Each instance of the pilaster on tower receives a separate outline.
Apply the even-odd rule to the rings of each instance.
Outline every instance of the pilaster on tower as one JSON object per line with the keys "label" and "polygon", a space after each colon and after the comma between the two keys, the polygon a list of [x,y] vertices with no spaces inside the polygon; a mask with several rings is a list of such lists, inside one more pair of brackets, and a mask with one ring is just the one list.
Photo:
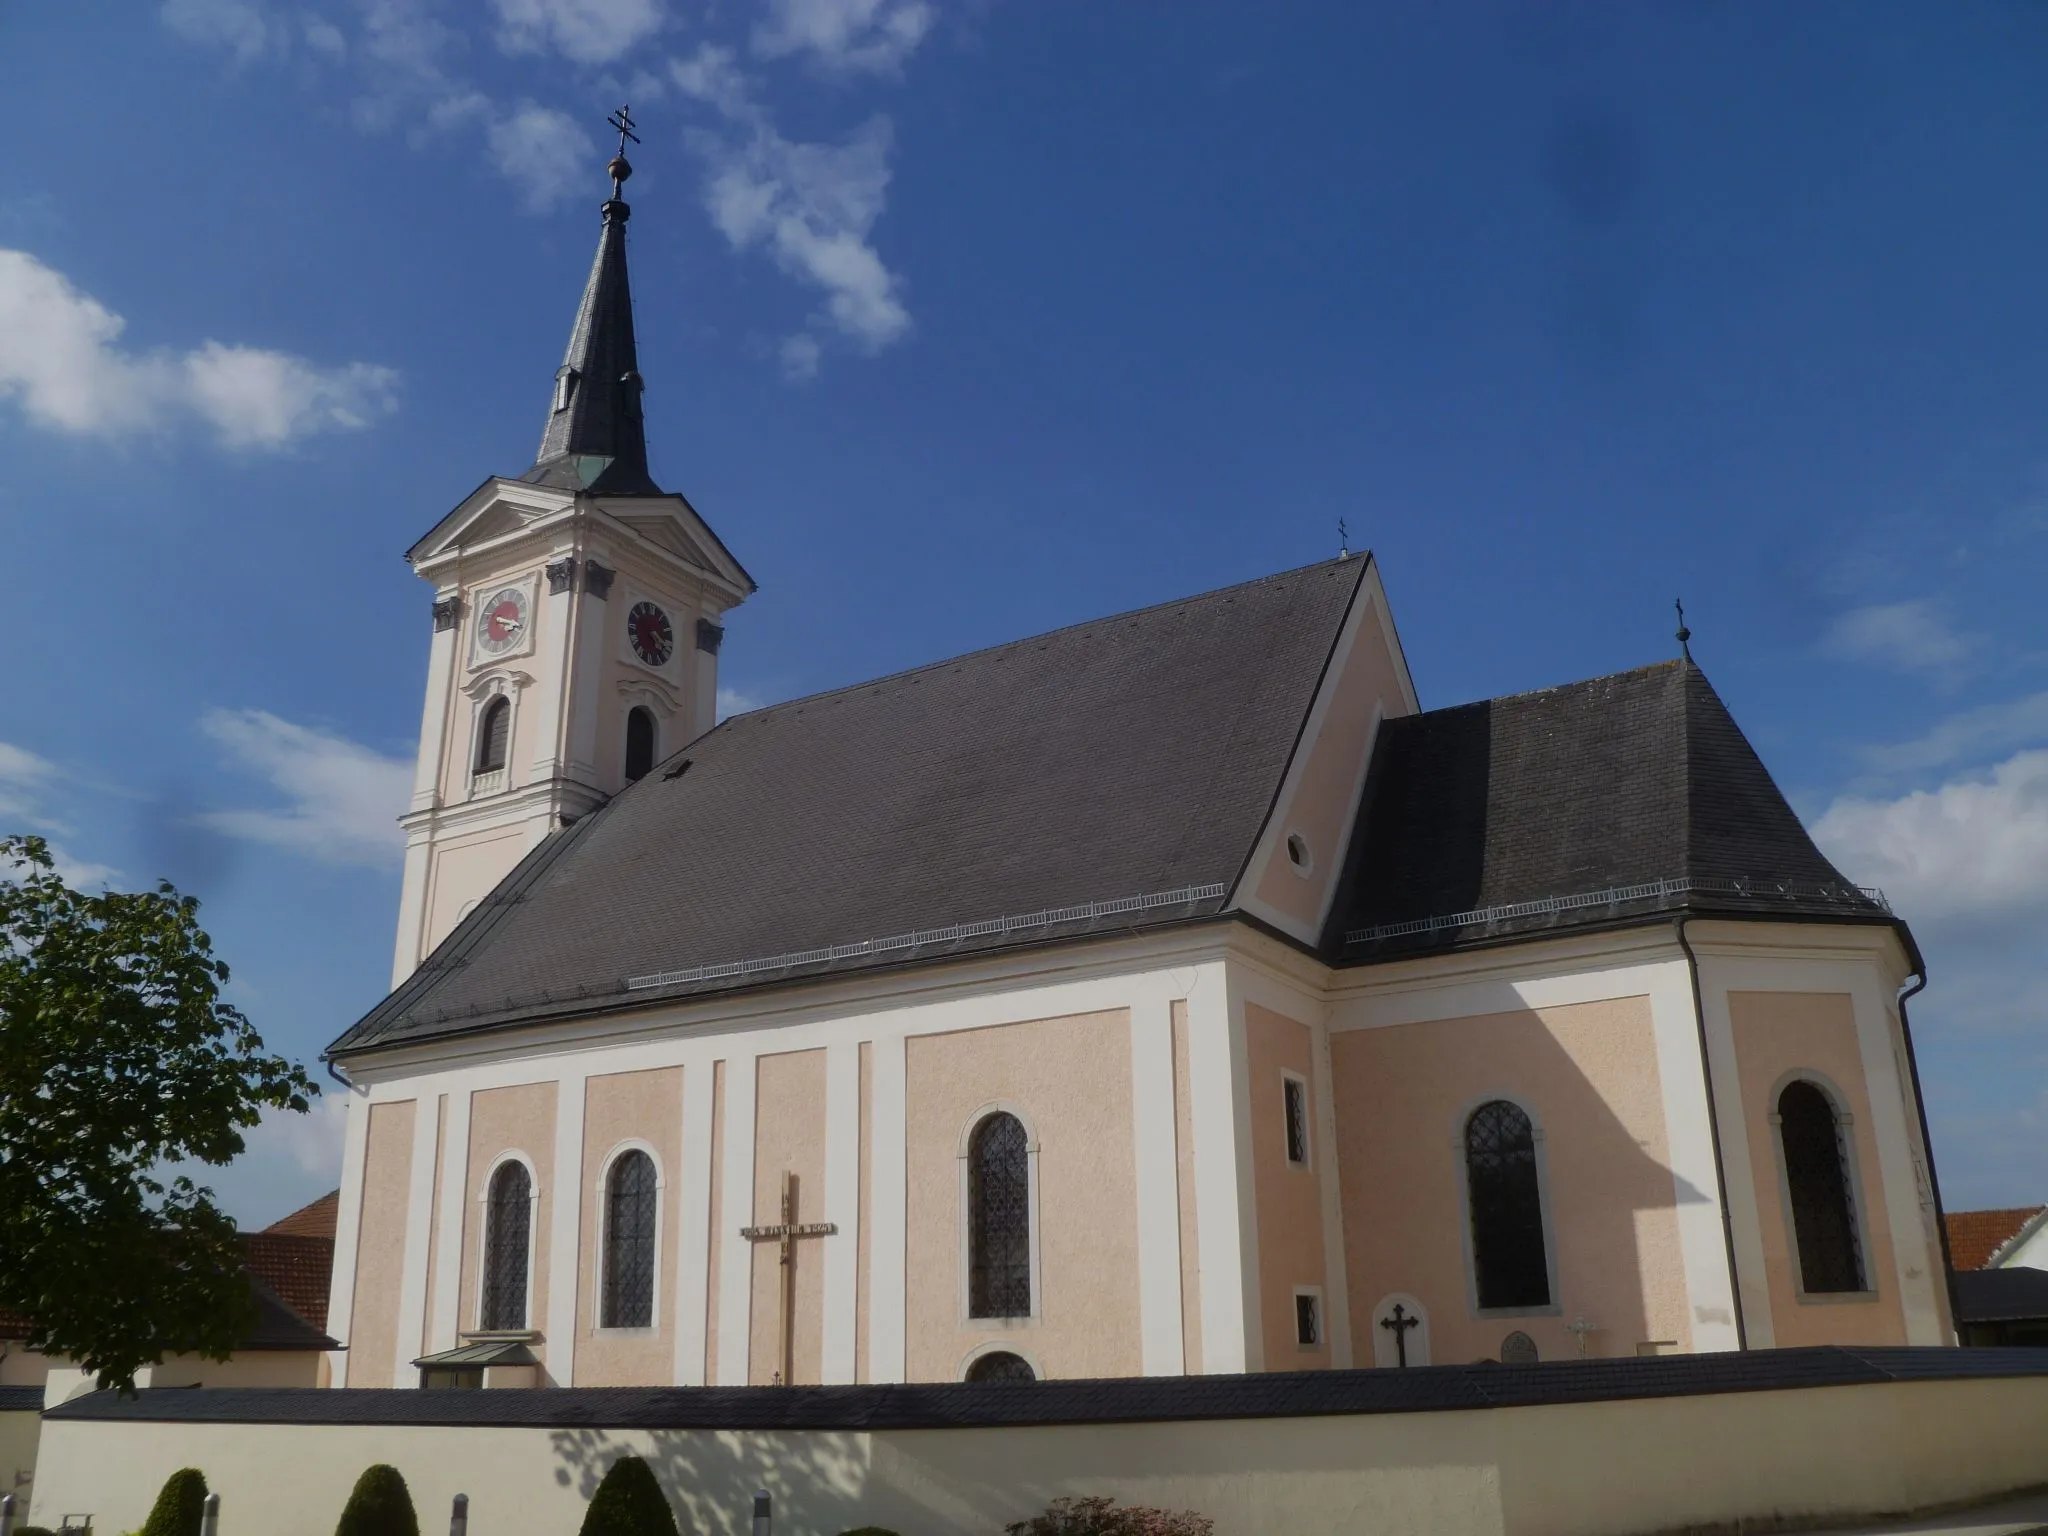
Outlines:
{"label": "pilaster on tower", "polygon": [[751,579],[685,497],[662,490],[649,472],[626,248],[629,208],[620,195],[631,170],[622,153],[609,164],[613,193],[602,205],[599,243],[552,387],[539,451],[523,475],[488,479],[406,553],[416,573],[434,585],[433,628],[413,800],[406,817],[407,851],[393,976],[394,986],[420,965],[525,854],[550,834],[592,810],[715,724],[718,655],[726,613],[755,589]]}

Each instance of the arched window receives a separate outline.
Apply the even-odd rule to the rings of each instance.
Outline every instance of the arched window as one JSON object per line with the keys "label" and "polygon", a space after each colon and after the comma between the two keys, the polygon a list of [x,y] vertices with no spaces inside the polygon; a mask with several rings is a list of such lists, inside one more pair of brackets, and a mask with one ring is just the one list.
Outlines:
{"label": "arched window", "polygon": [[968,1366],[964,1379],[969,1382],[1012,1381],[1033,1381],[1037,1379],[1031,1365],[1020,1356],[1012,1352],[997,1350],[980,1355]]}
{"label": "arched window", "polygon": [[968,1147],[969,1315],[976,1318],[1029,1316],[1032,1309],[1030,1250],[1029,1157],[1025,1128],[1015,1116],[1001,1111],[987,1115],[975,1128]]}
{"label": "arched window", "polygon": [[650,771],[654,763],[656,736],[654,715],[646,706],[636,706],[628,713],[626,725],[624,776],[629,783],[636,781]]}
{"label": "arched window", "polygon": [[1536,1160],[1534,1129],[1528,1115],[1512,1102],[1497,1100],[1481,1105],[1466,1122],[1465,1150],[1477,1303],[1481,1309],[1542,1307],[1551,1303],[1540,1188]]}
{"label": "arched window", "polygon": [[613,1161],[608,1171],[604,1199],[604,1247],[601,1327],[648,1327],[652,1325],[657,1187],[656,1172],[651,1158],[640,1150],[629,1150]]}
{"label": "arched window", "polygon": [[526,1166],[517,1160],[508,1160],[495,1171],[488,1188],[485,1216],[484,1271],[480,1325],[485,1331],[526,1329],[532,1183]]}
{"label": "arched window", "polygon": [[1811,1293],[1859,1292],[1866,1288],[1848,1170],[1847,1151],[1841,1121],[1829,1096],[1814,1083],[1801,1079],[1789,1083],[1780,1094],[1777,1113],[1804,1292]]}
{"label": "arched window", "polygon": [[506,765],[511,719],[510,700],[501,695],[494,698],[486,705],[478,732],[474,772],[478,775],[502,770]]}

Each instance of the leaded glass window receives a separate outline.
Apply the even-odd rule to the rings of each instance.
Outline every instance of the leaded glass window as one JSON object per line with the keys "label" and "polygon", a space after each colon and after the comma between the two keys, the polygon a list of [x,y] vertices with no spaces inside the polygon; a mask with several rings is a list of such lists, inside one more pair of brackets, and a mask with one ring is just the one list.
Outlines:
{"label": "leaded glass window", "polygon": [[601,1325],[607,1327],[647,1327],[652,1326],[657,1182],[653,1161],[643,1152],[632,1149],[611,1163],[605,1190],[604,1266]]}
{"label": "leaded glass window", "polygon": [[1286,1156],[1290,1164],[1306,1166],[1309,1154],[1308,1117],[1306,1085],[1301,1079],[1285,1076],[1282,1080]]}
{"label": "leaded glass window", "polygon": [[1803,1290],[1809,1294],[1857,1292],[1866,1289],[1849,1177],[1844,1129],[1828,1095],[1812,1082],[1797,1080],[1784,1087],[1777,1107]]}
{"label": "leaded glass window", "polygon": [[965,1380],[971,1382],[1010,1381],[1033,1381],[1037,1379],[1031,1365],[1017,1354],[1006,1351],[992,1351],[976,1358],[967,1369]]}
{"label": "leaded glass window", "polygon": [[982,1120],[971,1137],[968,1156],[969,1258],[969,1312],[972,1317],[1022,1317],[1031,1314],[1029,1171],[1027,1136],[1021,1122],[1011,1114],[997,1111]]}
{"label": "leaded glass window", "polygon": [[1533,1124],[1526,1113],[1512,1102],[1495,1100],[1478,1107],[1466,1124],[1465,1145],[1473,1256],[1478,1306],[1483,1309],[1541,1307],[1551,1302]]}
{"label": "leaded glass window", "polygon": [[486,705],[478,736],[477,753],[474,770],[476,774],[495,772],[506,767],[511,717],[509,700],[500,695]]}
{"label": "leaded glass window", "polygon": [[481,1326],[484,1330],[515,1330],[527,1328],[527,1298],[532,1185],[530,1176],[524,1164],[512,1159],[501,1165],[492,1176],[486,1200],[484,1262]]}

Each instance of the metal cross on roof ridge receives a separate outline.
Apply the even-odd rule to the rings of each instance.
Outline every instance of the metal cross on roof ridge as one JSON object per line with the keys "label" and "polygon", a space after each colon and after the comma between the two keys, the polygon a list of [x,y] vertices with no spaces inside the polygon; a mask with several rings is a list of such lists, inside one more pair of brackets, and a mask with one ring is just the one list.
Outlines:
{"label": "metal cross on roof ridge", "polygon": [[607,118],[608,125],[618,131],[620,138],[618,154],[623,157],[625,151],[625,144],[629,139],[636,144],[642,142],[633,130],[636,125],[631,118],[629,105],[622,103],[621,107]]}

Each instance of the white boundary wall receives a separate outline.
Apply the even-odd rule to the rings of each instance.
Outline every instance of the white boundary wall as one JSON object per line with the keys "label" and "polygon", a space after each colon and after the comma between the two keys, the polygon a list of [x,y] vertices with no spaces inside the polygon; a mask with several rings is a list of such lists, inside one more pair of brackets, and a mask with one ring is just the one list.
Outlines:
{"label": "white boundary wall", "polygon": [[627,1451],[648,1458],[690,1532],[747,1532],[751,1491],[764,1486],[775,1496],[776,1532],[809,1536],[875,1522],[907,1536],[990,1536],[1064,1493],[1098,1493],[1210,1514],[1220,1536],[1369,1530],[1379,1536],[1615,1536],[1777,1518],[1842,1522],[1987,1497],[2048,1482],[2048,1377],[1906,1382],[1510,1408],[1345,1416],[900,1431],[706,1431],[136,1422],[45,1420],[33,1515],[38,1524],[89,1511],[102,1534],[138,1528],[168,1473],[195,1464],[223,1499],[220,1536],[328,1536],[360,1470],[379,1460],[398,1465],[411,1486],[424,1533],[442,1530],[453,1494],[471,1495],[471,1536],[572,1536],[602,1468]]}

